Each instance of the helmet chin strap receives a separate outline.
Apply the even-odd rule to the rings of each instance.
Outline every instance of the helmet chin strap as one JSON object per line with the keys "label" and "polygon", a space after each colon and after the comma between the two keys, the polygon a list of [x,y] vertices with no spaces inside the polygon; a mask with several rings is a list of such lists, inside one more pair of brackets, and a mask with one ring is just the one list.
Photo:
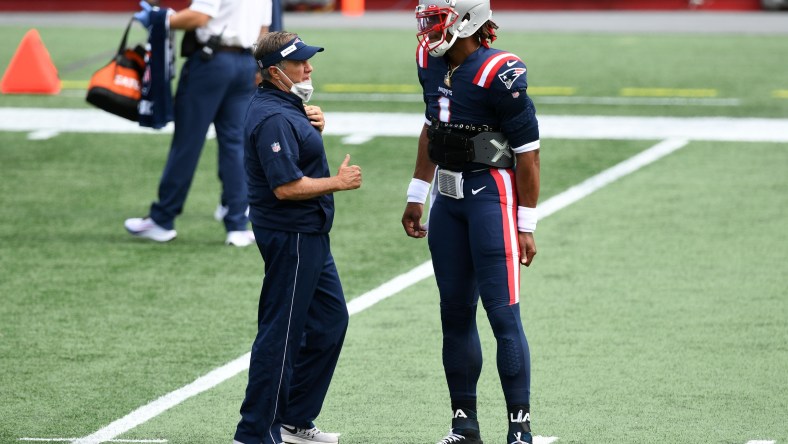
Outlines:
{"label": "helmet chin strap", "polygon": [[456,41],[459,34],[462,30],[469,22],[468,20],[463,20],[457,28],[456,32],[452,35],[452,39],[448,42],[444,39],[437,47],[429,51],[432,56],[436,57],[440,57],[444,55],[453,45]]}

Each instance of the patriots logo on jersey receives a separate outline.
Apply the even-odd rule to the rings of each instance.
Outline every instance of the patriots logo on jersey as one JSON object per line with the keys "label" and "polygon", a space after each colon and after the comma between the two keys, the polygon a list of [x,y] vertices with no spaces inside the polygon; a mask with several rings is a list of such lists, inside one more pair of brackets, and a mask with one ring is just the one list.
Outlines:
{"label": "patriots logo on jersey", "polygon": [[518,68],[513,68],[509,69],[502,73],[497,76],[503,82],[507,89],[510,89],[517,78],[526,72],[525,68],[516,67]]}
{"label": "patriots logo on jersey", "polygon": [[279,152],[281,149],[279,142],[274,142],[271,146],[272,151],[275,153]]}

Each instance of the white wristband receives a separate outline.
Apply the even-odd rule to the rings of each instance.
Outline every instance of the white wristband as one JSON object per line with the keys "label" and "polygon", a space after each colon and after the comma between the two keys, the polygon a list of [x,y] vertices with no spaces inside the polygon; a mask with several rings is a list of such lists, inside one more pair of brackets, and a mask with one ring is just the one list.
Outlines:
{"label": "white wristband", "polygon": [[535,231],[537,223],[537,213],[535,208],[531,208],[522,206],[518,206],[517,217],[518,232],[528,232],[532,233]]}
{"label": "white wristband", "polygon": [[416,178],[412,178],[407,191],[407,202],[413,202],[423,204],[425,203],[428,195],[430,187],[430,183]]}

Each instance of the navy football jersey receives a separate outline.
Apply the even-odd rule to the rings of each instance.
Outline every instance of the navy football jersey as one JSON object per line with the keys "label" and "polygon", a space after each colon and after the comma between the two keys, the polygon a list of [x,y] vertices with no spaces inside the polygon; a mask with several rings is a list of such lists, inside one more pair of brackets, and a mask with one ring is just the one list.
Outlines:
{"label": "navy football jersey", "polygon": [[538,124],[533,103],[527,95],[526,65],[516,55],[497,49],[481,47],[469,56],[448,78],[449,67],[444,57],[431,57],[423,45],[419,45],[417,52],[418,78],[422,86],[426,107],[425,116],[428,122],[433,118],[443,122],[477,124],[486,124],[503,133],[507,138],[511,147],[517,152],[538,148],[539,140]]}

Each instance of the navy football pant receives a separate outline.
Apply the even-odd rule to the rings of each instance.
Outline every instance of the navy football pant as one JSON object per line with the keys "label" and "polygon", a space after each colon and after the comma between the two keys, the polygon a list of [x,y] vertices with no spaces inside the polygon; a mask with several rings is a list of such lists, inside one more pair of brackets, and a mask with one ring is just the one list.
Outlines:
{"label": "navy football pant", "polygon": [[159,225],[167,229],[174,229],[174,219],[181,213],[196,170],[210,124],[214,123],[218,145],[218,173],[223,185],[221,202],[228,207],[228,213],[224,220],[226,231],[239,231],[247,229],[248,219],[245,213],[248,204],[244,165],[243,125],[246,108],[253,93],[256,67],[253,57],[245,53],[217,51],[211,61],[203,61],[197,53],[191,56],[182,67],[174,103],[174,132],[167,161],[160,180],[158,192],[158,201],[152,204],[149,215]]}
{"label": "navy football pant", "polygon": [[310,426],[321,410],[342,346],[349,318],[342,288],[331,252],[328,234],[303,234],[254,228],[256,240],[265,263],[265,276],[260,298],[258,317],[258,332],[252,347],[248,384],[240,412],[242,417],[237,427],[235,439],[246,444],[281,443],[279,427],[282,423],[302,427]]}
{"label": "navy football pant", "polygon": [[517,201],[513,170],[492,169],[464,174],[463,199],[459,199],[438,195],[430,211],[428,238],[439,293],[443,334],[443,362],[451,399],[457,401],[476,399],[476,387],[482,366],[482,353],[476,322],[476,307],[480,296],[497,343],[497,367],[507,404],[529,405],[530,385],[530,355],[519,312],[519,247],[517,235]]}

